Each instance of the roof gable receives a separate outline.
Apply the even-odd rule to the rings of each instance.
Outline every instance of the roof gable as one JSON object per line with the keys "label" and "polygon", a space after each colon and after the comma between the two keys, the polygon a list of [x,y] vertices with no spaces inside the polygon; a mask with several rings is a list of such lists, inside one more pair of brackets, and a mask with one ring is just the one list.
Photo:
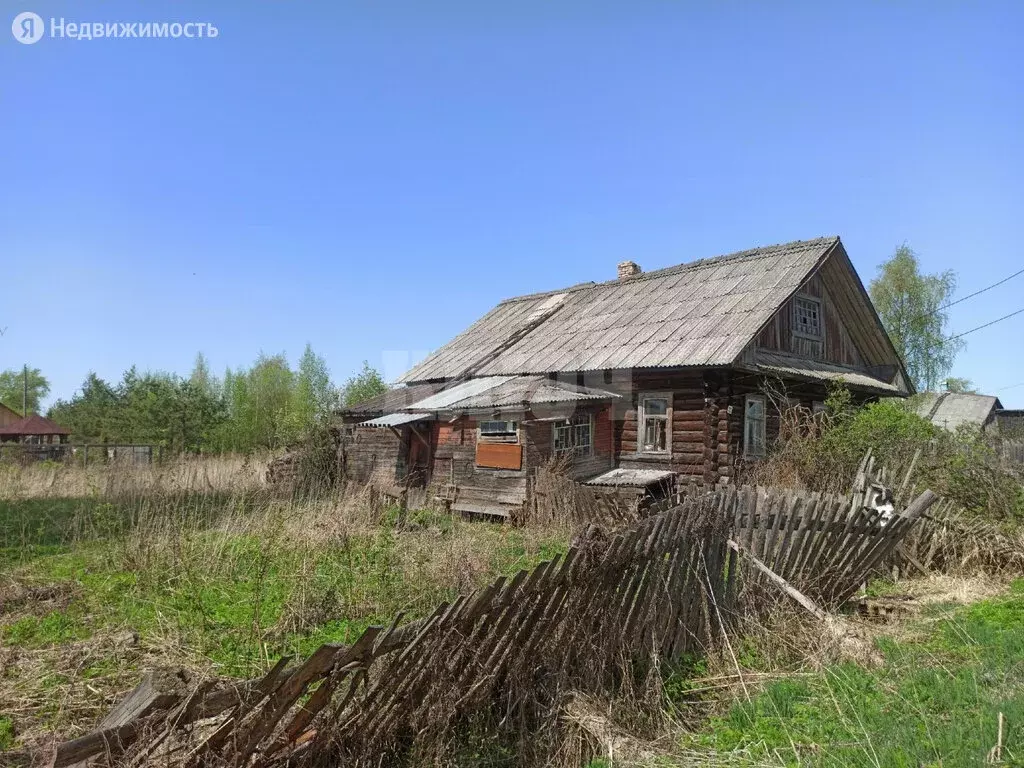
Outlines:
{"label": "roof gable", "polygon": [[524,296],[502,302],[463,333],[425,359],[400,379],[406,383],[464,377],[635,368],[730,365],[773,314],[840,243],[836,236],[760,248],[684,264],[606,283],[588,283],[557,291]]}
{"label": "roof gable", "polygon": [[[843,246],[840,241],[791,295],[769,318],[752,340],[738,362],[744,367],[752,362],[779,371],[799,368],[808,378],[822,380],[842,376],[846,382],[862,390],[906,396],[914,390],[900,358]],[[812,299],[821,303],[821,335],[817,337],[800,337],[793,328],[796,297]]]}
{"label": "roof gable", "polygon": [[2,403],[0,403],[0,427],[19,421],[23,418],[21,414],[15,411]]}

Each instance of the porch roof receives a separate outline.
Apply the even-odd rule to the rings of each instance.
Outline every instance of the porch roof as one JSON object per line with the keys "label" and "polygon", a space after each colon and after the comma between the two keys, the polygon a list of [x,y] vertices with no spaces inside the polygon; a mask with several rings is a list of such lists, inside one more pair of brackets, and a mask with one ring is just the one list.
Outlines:
{"label": "porch roof", "polygon": [[620,398],[618,394],[603,390],[551,379],[545,376],[494,376],[468,380],[405,407],[404,411],[444,411],[448,412],[496,408],[524,407],[545,404],[611,400]]}
{"label": "porch roof", "polygon": [[604,473],[585,482],[586,485],[624,487],[641,487],[645,488],[658,483],[670,480],[674,476],[674,472],[667,470],[639,469],[629,468],[616,468]]}
{"label": "porch roof", "polygon": [[872,390],[879,395],[901,395],[905,394],[898,384],[885,381],[862,372],[842,366],[785,355],[758,352],[758,364],[753,367],[762,372],[792,378],[829,383],[842,381],[847,384],[863,390]]}
{"label": "porch roof", "polygon": [[431,415],[423,413],[412,413],[396,412],[365,421],[359,423],[359,426],[364,426],[376,428],[386,428],[395,427],[414,422],[429,419]]}

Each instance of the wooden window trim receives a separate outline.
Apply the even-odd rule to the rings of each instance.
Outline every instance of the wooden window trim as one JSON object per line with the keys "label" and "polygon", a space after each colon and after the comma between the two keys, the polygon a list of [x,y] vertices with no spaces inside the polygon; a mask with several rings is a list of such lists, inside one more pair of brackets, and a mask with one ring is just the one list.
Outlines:
{"label": "wooden window trim", "polygon": [[[798,294],[794,296],[792,307],[792,332],[796,337],[824,343],[825,339],[825,327],[822,298],[804,294]],[[817,309],[819,333],[815,335],[799,331],[799,324],[798,319],[799,315],[798,308],[800,301],[809,302],[813,303],[817,305]]]}
{"label": "wooden window trim", "polygon": [[[743,439],[744,457],[750,459],[759,459],[764,457],[767,452],[767,399],[765,395],[759,394],[747,394],[744,398],[743,423]],[[748,426],[748,409],[750,401],[755,401],[760,402],[762,415],[760,420],[762,436],[760,452],[754,452],[751,447],[750,436]]]}
{"label": "wooden window trim", "polygon": [[[641,456],[662,457],[672,457],[673,392],[655,391],[638,393],[637,410],[637,424],[636,453]],[[644,402],[649,399],[663,399],[667,401],[666,414],[666,450],[645,450],[644,445],[644,436],[646,415],[644,409]]]}

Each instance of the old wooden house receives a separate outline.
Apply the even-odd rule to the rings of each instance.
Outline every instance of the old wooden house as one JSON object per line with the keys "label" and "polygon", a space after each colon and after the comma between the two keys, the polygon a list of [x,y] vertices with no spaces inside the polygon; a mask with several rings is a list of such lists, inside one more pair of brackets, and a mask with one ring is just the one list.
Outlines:
{"label": "old wooden house", "polygon": [[348,479],[430,487],[449,498],[457,510],[503,514],[523,502],[531,473],[553,456],[564,457],[576,479],[599,486],[640,488],[678,478],[709,484],[729,481],[745,464],[762,458],[778,430],[780,408],[793,403],[819,409],[830,384],[842,380],[858,400],[911,394],[909,379],[838,236],[752,249],[645,273],[633,262],[620,263],[616,279],[507,299],[403,376],[399,388],[342,414],[346,422],[342,462]]}

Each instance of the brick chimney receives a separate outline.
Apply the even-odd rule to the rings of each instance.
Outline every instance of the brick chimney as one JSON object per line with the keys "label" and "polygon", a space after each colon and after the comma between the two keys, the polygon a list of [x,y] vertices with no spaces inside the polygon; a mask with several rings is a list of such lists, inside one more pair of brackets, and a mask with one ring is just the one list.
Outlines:
{"label": "brick chimney", "polygon": [[640,266],[634,262],[627,260],[617,264],[617,276],[619,280],[626,279],[641,274],[642,270]]}

